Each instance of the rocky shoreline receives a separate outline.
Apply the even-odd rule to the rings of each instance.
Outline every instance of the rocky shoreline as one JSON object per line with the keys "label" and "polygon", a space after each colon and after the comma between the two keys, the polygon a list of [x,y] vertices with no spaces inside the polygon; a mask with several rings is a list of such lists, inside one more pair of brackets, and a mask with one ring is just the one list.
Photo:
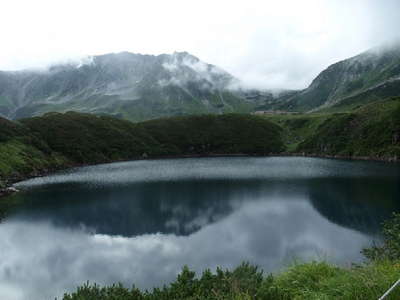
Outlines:
{"label": "rocky shoreline", "polygon": [[57,171],[64,170],[73,167],[78,167],[81,165],[66,165],[56,168],[46,169],[40,170],[36,170],[32,172],[25,174],[15,174],[7,178],[0,178],[0,198],[8,196],[15,193],[19,192],[19,190],[13,186],[15,183],[29,179],[49,175]]}
{"label": "rocky shoreline", "polygon": [[0,197],[4,197],[14,193],[18,192],[18,190],[16,188],[11,186],[12,187],[8,187],[0,189]]}

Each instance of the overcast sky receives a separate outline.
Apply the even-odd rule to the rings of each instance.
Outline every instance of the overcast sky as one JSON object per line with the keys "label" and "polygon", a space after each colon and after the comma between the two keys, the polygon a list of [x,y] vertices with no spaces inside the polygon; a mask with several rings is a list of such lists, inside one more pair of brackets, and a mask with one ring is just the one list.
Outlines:
{"label": "overcast sky", "polygon": [[330,64],[354,55],[372,47],[399,37],[400,33],[400,0],[298,0],[260,1],[208,0],[198,1],[160,0],[123,1],[59,0],[2,0],[0,14],[0,70],[9,70],[42,67],[50,64],[84,56],[123,51],[148,54],[171,53],[175,51],[188,51],[205,61],[219,66],[236,76],[250,86],[261,88],[304,88],[322,70]]}

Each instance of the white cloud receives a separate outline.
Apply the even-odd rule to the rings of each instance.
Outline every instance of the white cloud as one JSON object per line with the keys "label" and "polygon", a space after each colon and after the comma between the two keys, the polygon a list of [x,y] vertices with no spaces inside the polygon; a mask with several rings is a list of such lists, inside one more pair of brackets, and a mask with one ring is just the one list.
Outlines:
{"label": "white cloud", "polygon": [[0,29],[2,44],[0,51],[0,69],[5,70],[38,67],[57,61],[111,52],[127,51],[152,54],[169,53],[176,51],[187,51],[198,56],[204,61],[218,65],[252,86],[270,88],[301,88],[307,85],[316,74],[331,63],[350,56],[398,36],[400,5],[399,1],[360,0],[348,1],[343,0],[299,1],[295,0],[267,1],[237,1],[227,0],[215,1],[207,0],[200,2],[176,0],[166,1],[151,0],[147,1],[99,1],[4,0],[0,13]]}
{"label": "white cloud", "polygon": [[214,270],[218,266],[225,268],[233,268],[245,259],[258,264],[267,272],[278,270],[283,263],[294,258],[294,252],[299,259],[318,259],[319,254],[343,263],[360,259],[359,249],[370,243],[370,238],[363,234],[332,224],[311,208],[309,203],[302,198],[266,200],[259,199],[244,202],[237,207],[235,212],[213,224],[201,226],[200,230],[188,236],[155,233],[131,237],[112,236],[88,233],[78,229],[59,228],[47,222],[25,222],[16,220],[7,222],[0,227],[2,256],[0,258],[0,299],[18,300],[29,299],[51,299],[67,291],[71,291],[88,280],[102,285],[120,282],[129,287],[133,283],[142,289],[165,284],[174,279],[185,263],[199,273],[206,268]]}

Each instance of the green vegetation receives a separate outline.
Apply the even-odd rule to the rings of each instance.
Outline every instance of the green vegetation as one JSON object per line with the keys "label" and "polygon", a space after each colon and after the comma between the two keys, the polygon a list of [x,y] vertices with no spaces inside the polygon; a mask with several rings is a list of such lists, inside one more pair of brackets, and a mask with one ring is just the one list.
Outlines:
{"label": "green vegetation", "polygon": [[91,164],[149,157],[196,155],[236,154],[263,155],[284,151],[280,127],[264,119],[254,116],[237,114],[189,116],[154,120],[136,124],[128,121],[104,116],[100,116],[71,112],[63,114],[59,113],[49,113],[41,117],[24,119],[17,123],[1,119],[0,136],[0,180],[17,179],[43,172],[75,165]]}
{"label": "green vegetation", "polygon": [[[183,86],[171,84],[162,85],[159,80],[171,78],[157,57],[147,57],[149,64],[140,55],[120,54],[117,60],[103,55],[104,65],[96,64],[82,68],[61,68],[62,72],[55,72],[56,77],[42,78],[40,74],[4,74],[2,82],[5,92],[0,97],[0,113],[10,116],[17,98],[22,94],[30,98],[27,105],[17,110],[18,118],[53,111],[88,111],[98,114],[94,115],[73,112],[61,113],[48,113],[43,116],[13,122],[0,118],[0,193],[11,182],[70,166],[155,157],[238,154],[263,155],[285,152],[344,157],[361,157],[390,160],[397,160],[400,156],[400,98],[382,99],[400,94],[398,78],[400,53],[398,48],[387,49],[378,57],[369,51],[356,57],[334,64],[320,74],[306,90],[288,93],[274,103],[266,101],[260,108],[273,108],[294,111],[306,111],[320,109],[318,113],[275,115],[264,117],[241,114],[203,115],[207,113],[249,113],[257,105],[225,90],[204,89],[203,84],[208,82],[199,81],[195,73],[184,73],[194,79]],[[141,291],[134,287],[129,289],[119,285],[104,287],[87,283],[71,294],[65,294],[63,300],[161,299],[377,299],[398,279],[400,272],[400,214],[383,226],[383,244],[362,250],[369,261],[365,264],[342,268],[323,262],[297,264],[279,274],[265,276],[253,265],[243,264],[232,271],[218,269],[213,273],[207,269],[200,277],[185,267],[175,281],[167,286],[149,291]],[[107,89],[95,94],[91,85],[93,77],[100,81],[100,86],[122,85],[129,78],[135,78],[135,93],[122,89],[110,97]],[[13,205],[12,201],[0,201],[0,216]],[[145,122],[135,123],[107,116],[98,116],[105,113],[131,120]],[[120,72],[129,69],[147,75],[137,82],[137,73]],[[400,291],[399,287],[386,299],[399,299]],[[137,61],[142,61],[147,73],[137,67]],[[229,74],[221,74],[217,81],[224,82]],[[50,103],[40,101],[45,98],[58,100]],[[38,85],[25,84],[19,86],[20,82],[37,82]],[[125,68],[126,63],[134,63],[135,68]],[[99,73],[98,66],[108,71]],[[173,118],[153,119],[168,116],[178,116]],[[76,98],[80,94],[86,98]],[[32,80],[35,76],[41,80]]]}
{"label": "green vegetation", "polygon": [[381,245],[377,246],[376,245],[370,248],[364,249],[363,252],[364,255],[371,260],[387,260],[391,261],[400,260],[400,213],[394,213],[393,218],[385,222],[384,222],[382,231],[383,237],[383,241]]}
{"label": "green vegetation", "polygon": [[71,112],[63,113],[48,113],[41,117],[28,118],[16,122],[0,119],[0,186],[7,180],[13,181],[45,172],[76,165],[100,163],[131,159],[156,157],[236,154],[263,155],[283,152],[304,153],[310,155],[320,155],[354,157],[366,157],[380,159],[392,159],[400,157],[400,98],[391,98],[366,105],[350,113],[321,113],[278,115],[263,117],[240,114],[206,115],[179,117],[152,120],[139,123],[134,123],[116,118]]}
{"label": "green vegetation", "polygon": [[297,148],[295,152],[304,152],[308,154],[348,156],[365,157],[387,159],[400,157],[400,98],[394,98],[363,106],[351,113],[334,114],[317,128],[314,134],[305,139]]}
{"label": "green vegetation", "polygon": [[[242,114],[206,115],[166,118],[136,123],[106,116],[98,116],[73,112],[63,113],[49,113],[41,117],[28,118],[16,122],[0,119],[0,190],[7,182],[65,167],[148,157],[166,157],[171,156],[233,154],[265,155],[287,151],[321,155],[362,156],[387,159],[400,156],[400,98],[392,98],[365,105],[351,112],[278,115],[263,117]],[[365,264],[342,268],[323,262],[313,262],[294,265],[282,273],[266,276],[253,265],[243,264],[232,271],[217,269],[215,273],[207,269],[199,276],[185,267],[176,280],[167,286],[149,291],[142,291],[134,287],[130,289],[117,285],[102,287],[88,283],[78,288],[76,292],[64,295],[64,300],[117,299],[377,299],[397,280],[400,272],[400,216],[396,215],[392,221],[386,223],[383,229],[384,240],[382,245],[372,247],[362,252],[370,260]],[[0,205],[0,216],[12,204],[3,202]],[[399,288],[387,299],[397,299],[400,295]]]}
{"label": "green vegetation", "polygon": [[283,128],[283,139],[286,146],[286,151],[291,152],[295,152],[298,145],[306,139],[312,136],[316,131],[321,124],[333,115],[326,113],[311,113],[309,114],[298,114],[276,115],[268,116],[267,119]]}
{"label": "green vegetation", "polygon": [[394,96],[399,96],[400,90],[399,80],[398,80],[400,69],[400,49],[398,44],[391,46],[387,45],[378,49],[372,49],[356,56],[336,63],[331,65],[317,76],[309,87],[296,93],[287,99],[278,100],[276,108],[281,110],[302,111],[315,111],[338,112],[349,111],[360,107],[363,105]]}
{"label": "green vegetation", "polygon": [[223,92],[204,95],[198,95],[193,98],[186,95],[182,95],[179,88],[170,86],[165,88],[168,95],[168,99],[160,95],[151,93],[147,94],[145,98],[132,101],[120,101],[116,103],[114,112],[125,119],[138,122],[158,118],[164,117],[205,114],[230,113],[249,113],[252,109],[252,105],[235,96],[229,92]]}
{"label": "green vegetation", "polygon": [[107,117],[70,112],[63,114],[53,113],[47,114],[42,117],[20,120],[29,130],[47,142],[51,149],[78,163],[94,163],[136,158],[144,156],[151,157],[178,155],[242,154],[265,154],[283,151],[283,146],[280,136],[280,128],[272,123],[261,118],[248,115],[228,114],[219,116],[209,115],[178,117],[154,120],[136,124],[123,120]]}
{"label": "green vegetation", "polygon": [[229,114],[225,115],[217,116],[212,115],[202,116],[182,117],[154,120],[141,123],[140,126],[162,145],[161,153],[171,155],[200,154],[251,154],[264,155],[272,153],[278,153],[284,150],[284,146],[281,137],[281,128],[259,117],[250,117],[249,115]]}
{"label": "green vegetation", "polygon": [[[88,283],[78,288],[76,292],[64,295],[63,300],[105,300],[118,299],[122,300],[169,299],[226,299],[249,300],[253,299],[268,300],[277,300],[302,299],[306,300],[319,299],[346,299],[350,300],[357,299],[363,300],[372,299],[378,299],[399,277],[400,266],[397,262],[389,261],[381,261],[345,269],[323,262],[314,262],[295,265],[280,274],[264,276],[253,266],[245,264],[231,271],[217,269],[216,275],[207,270],[197,279],[194,272],[185,267],[175,281],[161,289],[156,288],[152,291],[141,291],[135,287],[128,289],[119,284],[106,287],[101,287],[97,285]],[[400,290],[396,290],[386,299],[397,299],[400,295]]]}
{"label": "green vegetation", "polygon": [[[362,251],[370,260],[364,264],[343,268],[323,262],[315,262],[296,264],[281,273],[265,276],[257,267],[244,263],[232,271],[217,269],[214,274],[209,270],[204,271],[201,276],[196,277],[194,272],[185,267],[175,281],[167,286],[143,292],[136,288],[128,289],[119,284],[107,287],[102,287],[88,283],[80,287],[73,293],[64,295],[63,300],[98,300],[125,299],[129,300],[182,299],[241,299],[245,300],[256,299],[264,300],[313,299],[363,299],[377,299],[400,277],[400,213],[384,224],[384,240],[382,244]],[[400,288],[396,288],[387,299],[398,299],[400,295]]]}
{"label": "green vegetation", "polygon": [[31,133],[27,128],[19,124],[0,118],[0,183],[6,179],[11,178],[19,179],[21,174],[30,175],[34,175],[34,172],[38,170],[45,170],[52,167],[57,167],[64,163],[64,158],[55,153],[52,153],[51,150],[45,142]]}
{"label": "green vegetation", "polygon": [[372,159],[383,159],[388,160],[400,157],[400,97],[396,97],[374,102],[357,108],[349,112],[324,112],[301,114],[286,114],[268,115],[264,117],[283,128],[283,140],[285,144],[287,152],[298,153],[303,153],[307,155],[319,155],[351,157],[364,157]]}
{"label": "green vegetation", "polygon": [[388,98],[388,96],[396,95],[400,95],[400,85],[398,81],[390,81],[375,89],[367,90],[354,96],[349,97],[345,98],[338,103],[327,108],[320,110],[320,112],[350,112],[359,108],[367,104],[377,102],[383,99]]}

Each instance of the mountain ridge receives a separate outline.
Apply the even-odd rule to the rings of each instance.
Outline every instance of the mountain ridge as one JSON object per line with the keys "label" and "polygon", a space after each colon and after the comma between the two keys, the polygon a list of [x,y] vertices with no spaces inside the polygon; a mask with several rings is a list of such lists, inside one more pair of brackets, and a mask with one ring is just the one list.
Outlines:
{"label": "mountain ridge", "polygon": [[236,80],[233,76],[220,68],[203,62],[196,57],[186,52],[176,52],[172,54],[148,55],[120,52],[91,57],[85,62],[77,65],[71,64],[54,65],[45,71],[22,71],[0,72],[0,115],[12,119],[27,117],[38,115],[51,111],[64,112],[70,110],[74,110],[82,112],[113,115],[137,121],[159,117],[198,113],[248,112],[252,109],[249,102],[235,95],[229,90],[229,85]]}
{"label": "mountain ridge", "polygon": [[[353,99],[358,96],[364,94],[363,99],[359,99],[356,104],[362,105],[374,100],[375,97],[380,99],[400,95],[400,43],[394,43],[389,45],[373,48],[350,58],[335,63],[329,66],[318,75],[307,88],[299,91],[289,98],[279,102],[278,107],[282,109],[292,110],[309,111],[319,110],[331,107],[346,107],[345,103],[347,99]],[[385,93],[382,93],[382,87],[384,88],[386,83],[396,87]]]}
{"label": "mountain ridge", "polygon": [[212,113],[216,114],[236,112],[247,113],[266,110],[310,112],[325,110],[332,111],[350,111],[368,103],[381,99],[400,95],[400,42],[371,49],[352,57],[335,63],[329,66],[316,77],[307,88],[298,91],[290,90],[275,91],[244,88],[239,80],[219,67],[205,62],[187,52],[153,55],[126,52],[112,53],[87,57],[81,61],[54,65],[45,70],[0,71],[0,115],[9,119],[17,119],[41,115],[53,111],[61,112],[72,111],[102,115],[109,115],[134,121],[141,121],[158,118],[183,115]]}

